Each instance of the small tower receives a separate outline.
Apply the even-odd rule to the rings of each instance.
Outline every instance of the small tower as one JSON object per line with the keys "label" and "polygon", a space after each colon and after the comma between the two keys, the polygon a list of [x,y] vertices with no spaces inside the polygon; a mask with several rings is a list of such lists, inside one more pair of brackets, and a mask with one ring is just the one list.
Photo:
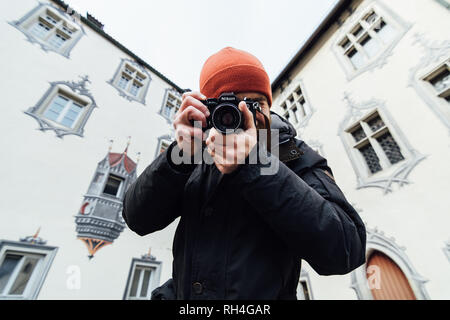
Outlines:
{"label": "small tower", "polygon": [[126,149],[121,153],[111,153],[112,141],[106,156],[98,165],[87,192],[84,196],[84,200],[78,213],[75,217],[77,237],[87,245],[90,260],[94,256],[95,252],[106,245],[110,244],[119,237],[126,224],[121,215],[124,195],[129,185],[133,183],[137,176],[136,172],[137,162],[132,161],[127,154],[130,141],[128,140]]}

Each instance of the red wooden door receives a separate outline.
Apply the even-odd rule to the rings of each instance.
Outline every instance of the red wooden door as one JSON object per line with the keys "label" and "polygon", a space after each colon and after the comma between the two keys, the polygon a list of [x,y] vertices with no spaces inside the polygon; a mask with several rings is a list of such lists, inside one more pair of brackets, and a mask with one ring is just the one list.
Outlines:
{"label": "red wooden door", "polygon": [[367,265],[367,275],[369,282],[369,284],[374,300],[417,300],[410,285],[405,275],[404,274],[394,261],[381,252],[375,251],[368,260]]}

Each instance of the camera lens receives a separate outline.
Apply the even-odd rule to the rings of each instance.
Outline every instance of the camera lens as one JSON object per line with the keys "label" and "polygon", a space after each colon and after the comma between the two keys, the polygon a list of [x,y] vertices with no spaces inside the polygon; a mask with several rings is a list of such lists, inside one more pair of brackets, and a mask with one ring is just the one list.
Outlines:
{"label": "camera lens", "polygon": [[233,131],[239,128],[241,124],[241,113],[237,107],[233,105],[229,104],[222,104],[217,106],[212,115],[212,123],[215,128],[223,134],[231,133],[227,131]]}

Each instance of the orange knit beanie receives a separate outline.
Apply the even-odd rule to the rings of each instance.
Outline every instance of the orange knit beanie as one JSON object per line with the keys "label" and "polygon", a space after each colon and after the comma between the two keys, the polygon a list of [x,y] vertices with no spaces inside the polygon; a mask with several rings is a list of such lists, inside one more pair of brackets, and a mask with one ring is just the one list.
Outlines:
{"label": "orange knit beanie", "polygon": [[270,107],[272,104],[272,94],[270,80],[261,62],[254,56],[247,52],[229,47],[226,47],[208,58],[203,67],[200,76],[200,92],[208,98],[218,98],[221,93],[228,92],[233,92],[236,94],[242,92],[256,92],[265,95]]}

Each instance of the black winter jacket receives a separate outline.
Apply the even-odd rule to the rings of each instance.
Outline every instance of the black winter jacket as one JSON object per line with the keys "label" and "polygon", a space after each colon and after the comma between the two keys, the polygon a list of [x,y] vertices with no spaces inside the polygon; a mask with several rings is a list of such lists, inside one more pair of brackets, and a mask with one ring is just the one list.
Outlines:
{"label": "black winter jacket", "polygon": [[348,273],[364,263],[365,259],[366,231],[363,223],[354,208],[350,205],[332,177],[332,170],[327,166],[327,161],[302,141],[295,138],[296,133],[291,124],[272,112],[272,129],[280,129],[280,150],[278,158],[268,153],[269,161],[278,161],[279,169],[275,175],[260,175],[261,164],[243,164],[233,174],[217,176],[215,165],[174,165],[168,156],[175,144],[155,159],[129,188],[124,198],[123,217],[131,230],[142,236],[162,229],[181,216],[173,242],[173,288],[176,299],[295,299],[302,259],[306,261],[321,275],[336,275]]}

